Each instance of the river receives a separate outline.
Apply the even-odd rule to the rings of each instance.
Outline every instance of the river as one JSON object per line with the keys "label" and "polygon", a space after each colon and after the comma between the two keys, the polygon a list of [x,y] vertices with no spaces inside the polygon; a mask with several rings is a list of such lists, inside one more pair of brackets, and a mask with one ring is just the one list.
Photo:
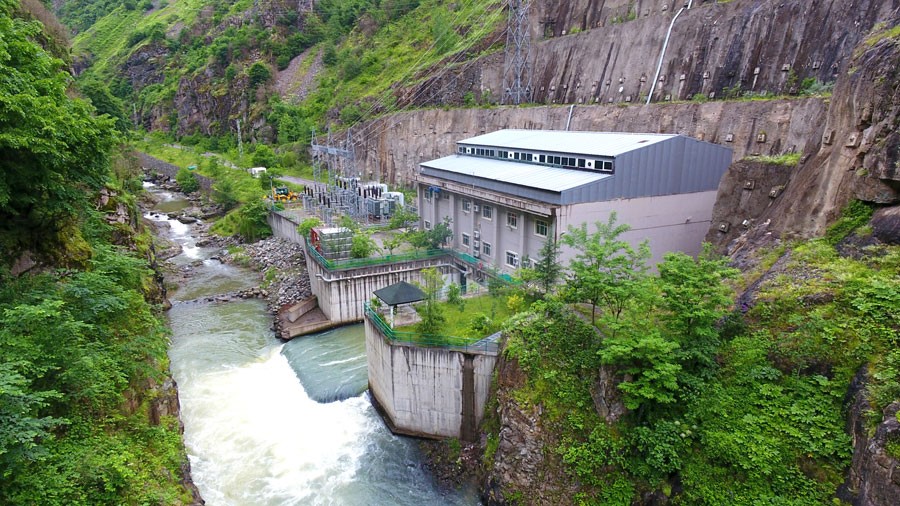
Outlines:
{"label": "river", "polygon": [[[359,324],[283,343],[273,336],[270,317],[262,301],[198,302],[194,300],[255,286],[256,274],[211,258],[217,251],[197,246],[191,227],[149,211],[146,218],[169,223],[167,237],[181,245],[184,251],[170,261],[193,272],[170,296],[173,306],[167,314],[172,333],[170,368],[178,384],[185,443],[192,468],[192,477],[207,505],[478,505],[476,490],[441,490],[422,464],[423,457],[414,440],[390,434],[373,408],[366,392],[367,378],[363,329]],[[174,213],[186,204],[178,195],[150,188],[161,200],[156,209]]]}

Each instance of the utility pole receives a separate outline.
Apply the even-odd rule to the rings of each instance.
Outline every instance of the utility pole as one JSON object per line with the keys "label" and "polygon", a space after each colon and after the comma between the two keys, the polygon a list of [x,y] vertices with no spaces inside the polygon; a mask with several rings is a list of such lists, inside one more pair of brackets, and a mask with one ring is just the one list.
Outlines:
{"label": "utility pole", "polygon": [[503,103],[519,105],[530,100],[532,83],[530,60],[530,43],[528,17],[528,11],[530,7],[530,0],[507,0],[509,12],[505,53],[504,92]]}

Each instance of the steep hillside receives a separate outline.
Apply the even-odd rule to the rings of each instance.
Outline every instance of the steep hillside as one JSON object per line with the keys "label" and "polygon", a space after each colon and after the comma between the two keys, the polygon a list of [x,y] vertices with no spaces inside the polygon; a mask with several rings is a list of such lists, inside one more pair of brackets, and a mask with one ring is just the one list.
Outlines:
{"label": "steep hillside", "polygon": [[[308,139],[312,127],[322,128],[327,121],[353,122],[375,110],[389,110],[393,101],[391,89],[395,82],[414,82],[422,77],[416,73],[439,62],[452,65],[463,53],[467,59],[501,39],[496,29],[504,15],[497,0],[446,5],[436,1],[402,2],[368,0],[307,2],[228,0],[205,1],[180,0],[128,9],[127,3],[100,17],[74,40],[83,80],[98,79],[109,83],[114,95],[134,105],[126,112],[136,124],[148,129],[170,131],[178,137],[189,135],[219,136],[233,142],[237,135],[237,120],[243,122],[245,139],[281,143]],[[291,79],[311,81],[301,104],[292,104],[281,71],[289,72]],[[288,102],[279,101],[279,89],[287,96]],[[82,20],[71,7],[70,18]],[[321,54],[320,65],[310,65]],[[302,53],[311,61],[304,65]]]}
{"label": "steep hillside", "polygon": [[154,307],[164,301],[165,292],[155,268],[155,253],[150,235],[141,226],[134,193],[141,190],[138,167],[124,154],[113,155],[116,135],[111,119],[97,116],[95,109],[78,95],[63,61],[50,54],[65,47],[65,39],[43,31],[38,19],[53,23],[52,15],[35,6],[0,0],[0,291],[0,504],[195,504],[189,481],[189,467],[181,439],[177,393],[167,370],[167,333]]}

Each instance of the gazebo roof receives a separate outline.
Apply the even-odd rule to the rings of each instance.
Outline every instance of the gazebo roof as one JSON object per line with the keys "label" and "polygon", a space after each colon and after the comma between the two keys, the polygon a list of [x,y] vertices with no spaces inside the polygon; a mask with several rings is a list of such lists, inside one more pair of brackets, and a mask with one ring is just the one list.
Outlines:
{"label": "gazebo roof", "polygon": [[405,281],[401,281],[397,283],[373,292],[376,296],[390,306],[415,302],[425,299],[425,295],[423,291],[417,287]]}

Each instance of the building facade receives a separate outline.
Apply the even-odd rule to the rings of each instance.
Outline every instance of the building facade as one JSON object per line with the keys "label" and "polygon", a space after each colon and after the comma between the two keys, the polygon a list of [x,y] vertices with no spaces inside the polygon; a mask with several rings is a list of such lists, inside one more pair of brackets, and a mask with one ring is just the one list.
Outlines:
{"label": "building facade", "polygon": [[[509,274],[522,266],[527,258],[535,258],[546,240],[558,240],[568,227],[587,223],[591,233],[596,221],[606,221],[612,212],[617,212],[618,222],[632,227],[624,238],[635,245],[646,239],[650,243],[653,265],[669,250],[696,254],[709,227],[719,180],[732,161],[732,152],[728,148],[679,135],[521,130],[503,130],[459,141],[456,154],[421,164],[418,179],[418,204],[421,226],[427,229],[449,217],[453,234],[450,247]],[[563,248],[560,261],[565,264],[574,253]]]}

